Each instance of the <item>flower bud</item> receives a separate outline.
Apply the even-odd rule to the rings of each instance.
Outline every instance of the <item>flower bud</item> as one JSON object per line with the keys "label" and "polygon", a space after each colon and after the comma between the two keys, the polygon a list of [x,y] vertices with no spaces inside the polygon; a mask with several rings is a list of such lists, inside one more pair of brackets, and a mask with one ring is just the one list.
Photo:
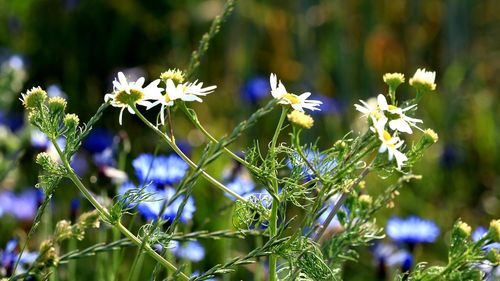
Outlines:
{"label": "flower bud", "polygon": [[60,97],[50,97],[48,101],[48,107],[51,114],[55,115],[60,114],[64,112],[66,108],[67,102],[64,98]]}
{"label": "flower bud", "polygon": [[365,194],[359,196],[359,201],[362,207],[365,208],[369,207],[373,202],[373,198],[369,195]]}
{"label": "flower bud", "polygon": [[52,240],[44,240],[40,246],[40,255],[37,259],[37,263],[44,267],[48,267],[55,266],[57,265],[59,261],[59,256],[58,258],[57,253]]}
{"label": "flower bud", "polygon": [[436,72],[430,71],[426,71],[425,68],[423,69],[417,69],[417,70],[413,77],[409,79],[409,84],[414,87],[425,91],[434,91],[436,88],[436,84],[434,83],[435,79]]}
{"label": "flower bud", "polygon": [[347,146],[346,142],[342,140],[337,140],[334,144],[334,146],[335,148],[340,150],[346,148]]}
{"label": "flower bud", "polygon": [[44,170],[48,170],[49,171],[53,169],[53,167],[57,165],[57,164],[49,154],[45,152],[40,152],[36,157],[36,163],[40,165]]}
{"label": "flower bud", "polygon": [[69,129],[71,129],[73,130],[78,126],[79,122],[79,117],[75,114],[66,114],[63,120],[64,125]]}
{"label": "flower bud", "polygon": [[60,241],[68,239],[72,237],[73,236],[72,227],[70,222],[65,220],[62,220],[57,223],[54,235],[54,240],[56,241]]}
{"label": "flower bud", "polygon": [[492,240],[495,242],[500,242],[500,220],[492,220],[490,223],[488,234],[487,234],[490,238]]}
{"label": "flower bud", "polygon": [[383,80],[391,89],[395,91],[399,85],[405,82],[405,79],[404,74],[398,73],[387,73],[383,75]]}
{"label": "flower bud", "polygon": [[25,108],[30,109],[40,108],[42,104],[46,101],[47,97],[47,93],[39,87],[35,87],[27,91],[27,93],[22,95],[22,102],[25,107]]}
{"label": "flower bud", "polygon": [[177,69],[168,69],[168,70],[160,74],[160,78],[163,82],[167,83],[165,82],[170,79],[171,80],[175,83],[178,84],[183,83],[185,78],[184,75],[184,74],[181,70]]}
{"label": "flower bud", "polygon": [[295,110],[293,111],[287,115],[289,121],[293,124],[297,126],[302,128],[309,129],[313,126],[314,122],[314,119],[310,116],[300,111]]}
{"label": "flower bud", "polygon": [[456,233],[461,236],[459,237],[465,238],[469,238],[471,234],[471,228],[467,223],[460,221],[456,224]]}

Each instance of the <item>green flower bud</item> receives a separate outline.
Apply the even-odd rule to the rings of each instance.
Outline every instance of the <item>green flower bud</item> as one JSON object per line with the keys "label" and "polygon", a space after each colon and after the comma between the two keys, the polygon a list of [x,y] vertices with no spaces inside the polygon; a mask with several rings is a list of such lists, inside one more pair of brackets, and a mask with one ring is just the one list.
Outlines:
{"label": "green flower bud", "polygon": [[362,207],[365,208],[369,207],[373,203],[373,199],[370,195],[364,194],[359,196],[359,201]]}
{"label": "green flower bud", "polygon": [[79,117],[75,114],[66,114],[63,120],[64,125],[68,128],[70,129],[74,129],[78,126],[79,122]]}
{"label": "green flower bud", "polygon": [[424,141],[430,145],[435,143],[437,142],[439,138],[437,133],[431,129],[429,128],[424,131]]}
{"label": "green flower bud", "polygon": [[45,152],[40,152],[36,157],[36,163],[40,165],[45,170],[49,171],[53,170],[54,167],[58,165],[58,164],[54,162],[53,158],[47,153]]}
{"label": "green flower bud", "polygon": [[500,220],[492,220],[490,223],[488,234],[487,234],[490,238],[492,240],[495,242],[500,242]]}
{"label": "green flower bud", "polygon": [[456,224],[457,234],[464,238],[469,238],[471,234],[471,228],[467,223],[460,221]]}
{"label": "green flower bud", "polygon": [[405,79],[404,74],[398,73],[387,73],[383,75],[383,80],[391,89],[395,91],[399,85],[405,82]]}
{"label": "green flower bud", "polygon": [[170,79],[175,83],[178,84],[183,83],[185,79],[185,75],[181,70],[177,69],[168,69],[168,70],[160,74],[160,79],[164,82],[165,82]]}
{"label": "green flower bud", "polygon": [[24,107],[28,109],[31,109],[40,108],[42,104],[46,101],[47,97],[48,96],[46,92],[39,87],[35,87],[30,90],[28,90],[26,94],[22,94],[22,100],[21,98]]}
{"label": "green flower bud", "polygon": [[48,101],[48,106],[50,113],[54,115],[63,113],[64,112],[66,108],[67,102],[64,98],[58,97],[50,97]]}
{"label": "green flower bud", "polygon": [[494,264],[499,264],[500,262],[500,255],[497,248],[493,248],[489,250],[486,256],[487,259]]}

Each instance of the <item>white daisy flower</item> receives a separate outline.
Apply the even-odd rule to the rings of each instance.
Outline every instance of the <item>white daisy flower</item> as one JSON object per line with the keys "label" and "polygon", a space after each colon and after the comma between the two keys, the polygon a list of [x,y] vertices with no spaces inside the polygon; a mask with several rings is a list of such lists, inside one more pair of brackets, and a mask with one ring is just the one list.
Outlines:
{"label": "white daisy flower", "polygon": [[424,67],[423,69],[418,69],[412,78],[410,78],[409,83],[411,86],[420,87],[425,89],[429,91],[431,91],[435,90],[436,86],[435,81],[436,72],[434,71],[426,71]]}
{"label": "white daisy flower", "polygon": [[397,149],[402,146],[404,142],[397,137],[392,136],[390,133],[385,130],[385,124],[387,123],[388,119],[384,117],[377,120],[377,119],[372,116],[373,126],[371,129],[377,134],[379,139],[382,143],[379,149],[379,153],[384,153],[386,150],[388,153],[388,158],[390,162],[395,157],[397,164],[397,168],[400,169],[404,162],[408,160],[407,156]]}
{"label": "white daisy flower", "polygon": [[408,117],[403,113],[415,107],[417,105],[412,105],[403,109],[393,105],[388,105],[387,101],[384,95],[381,94],[377,96],[378,106],[381,111],[385,111],[390,114],[386,114],[390,119],[389,123],[389,127],[393,130],[395,130],[406,133],[411,134],[413,133],[411,127],[415,127],[422,131],[415,123],[423,123],[423,121],[419,119]]}
{"label": "white daisy flower", "polygon": [[122,124],[123,111],[127,109],[131,114],[135,114],[132,105],[136,104],[148,107],[152,104],[149,100],[154,99],[158,96],[160,96],[163,89],[158,87],[160,81],[159,79],[153,80],[147,87],[143,87],[145,80],[142,76],[136,82],[128,82],[123,72],[118,72],[118,81],[116,78],[113,82],[113,94],[106,94],[104,98],[106,103],[111,100],[111,105],[114,107],[118,107],[122,108],[119,117],[119,123]]}
{"label": "white daisy flower", "polygon": [[383,117],[383,113],[379,108],[377,100],[374,98],[370,98],[370,99],[366,101],[360,100],[361,104],[354,104],[355,107],[357,111],[361,112],[363,114],[362,117],[374,117],[377,119]]}
{"label": "white daisy flower", "polygon": [[322,104],[322,102],[317,100],[306,100],[311,94],[310,92],[306,92],[298,96],[294,94],[289,93],[284,86],[280,80],[278,80],[276,75],[273,72],[270,76],[271,93],[274,98],[279,100],[278,104],[290,105],[294,109],[298,111],[303,112],[305,108],[313,111],[320,110],[318,106]]}
{"label": "white daisy flower", "polygon": [[164,95],[160,95],[155,97],[155,102],[151,103],[148,107],[148,109],[161,103],[161,114],[160,116],[162,124],[164,124],[165,118],[164,114],[166,106],[173,106],[175,100],[191,101],[204,102],[199,96],[205,96],[211,93],[215,90],[217,86],[213,85],[214,86],[203,87],[203,82],[198,82],[197,80],[194,82],[179,83],[177,84],[171,79],[166,79],[166,89]]}

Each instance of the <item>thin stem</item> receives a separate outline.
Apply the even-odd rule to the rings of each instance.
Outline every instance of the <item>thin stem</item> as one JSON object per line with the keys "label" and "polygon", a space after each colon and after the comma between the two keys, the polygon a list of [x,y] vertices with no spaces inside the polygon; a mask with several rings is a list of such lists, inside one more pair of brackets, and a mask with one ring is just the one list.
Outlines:
{"label": "thin stem", "polygon": [[[90,191],[85,187],[78,177],[74,172],[69,163],[55,139],[51,140],[59,155],[66,170],[67,170],[68,176],[86,198],[96,209],[100,214],[107,222],[111,222],[119,231],[137,246],[143,245],[142,241],[128,230],[127,228],[122,225],[120,221],[113,222],[112,218],[107,209],[100,204],[94,197]],[[174,272],[178,271],[177,267],[172,264],[166,260],[160,255],[153,250],[149,245],[144,245],[144,249],[148,255],[149,255],[161,264],[166,268]],[[185,274],[181,273],[179,275],[182,280],[188,281],[190,279]]]}
{"label": "thin stem", "polygon": [[325,185],[325,181],[321,175],[317,170],[307,158],[300,145],[300,134],[301,130],[298,130],[294,127],[293,126],[292,143],[293,145],[297,151],[302,160],[319,180],[323,185]]}
{"label": "thin stem", "polygon": [[167,142],[172,149],[194,170],[199,170],[205,179],[207,180],[215,186],[225,192],[231,195],[239,200],[243,202],[247,202],[247,199],[246,199],[233,191],[215,179],[210,175],[200,168],[187,156],[182,152],[175,142],[161,131],[144,117],[134,105],[133,109],[139,118],[151,129],[158,135],[166,142]]}
{"label": "thin stem", "polygon": [[370,163],[361,173],[355,181],[348,188],[348,189],[343,191],[341,196],[337,201],[333,208],[326,219],[323,225],[319,230],[317,234],[314,239],[315,242],[319,241],[324,234],[328,226],[331,222],[347,198],[347,197],[352,189],[353,189],[367,176],[371,169],[373,163],[376,158],[375,156],[372,161]]}
{"label": "thin stem", "polygon": [[[286,116],[287,112],[287,108],[283,107],[279,121],[272,139],[269,154],[271,157],[271,170],[275,171],[276,167],[275,152],[276,144]],[[276,196],[273,196],[273,200],[272,204],[270,220],[269,226],[270,234],[270,238],[274,238],[277,234],[278,207],[280,203]],[[277,261],[277,256],[273,254],[269,256],[269,281],[276,281],[277,279],[276,271],[277,269],[276,265]],[[278,192],[278,187],[277,174],[272,180],[272,185],[273,191],[277,196]]]}
{"label": "thin stem", "polygon": [[[219,141],[208,132],[199,121],[197,117],[193,116],[188,112],[188,108],[184,105],[179,108],[181,108],[183,112],[188,118],[195,126],[198,129],[212,142],[219,145]],[[231,150],[224,146],[222,149],[226,153],[232,158],[236,161],[240,163],[256,173],[257,173],[261,172],[259,168],[252,165],[231,151]]]}

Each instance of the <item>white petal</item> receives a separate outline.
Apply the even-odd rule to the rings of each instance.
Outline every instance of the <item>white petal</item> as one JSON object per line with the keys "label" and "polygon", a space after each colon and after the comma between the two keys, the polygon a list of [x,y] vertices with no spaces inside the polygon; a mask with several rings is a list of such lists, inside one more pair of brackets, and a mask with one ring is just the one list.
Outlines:
{"label": "white petal", "polygon": [[276,90],[277,83],[277,79],[276,74],[272,73],[270,75],[270,84],[272,91]]}
{"label": "white petal", "polygon": [[408,123],[401,119],[394,119],[396,120],[391,120],[389,123],[389,127],[393,130],[395,130],[406,133],[411,134],[413,133],[411,128],[408,124]]}
{"label": "white petal", "polygon": [[311,94],[310,92],[306,92],[304,93],[300,95],[299,94],[299,99],[303,101],[307,99]]}
{"label": "white petal", "polygon": [[387,110],[388,108],[388,106],[385,96],[381,94],[380,93],[377,97],[377,101],[379,106],[381,110]]}

